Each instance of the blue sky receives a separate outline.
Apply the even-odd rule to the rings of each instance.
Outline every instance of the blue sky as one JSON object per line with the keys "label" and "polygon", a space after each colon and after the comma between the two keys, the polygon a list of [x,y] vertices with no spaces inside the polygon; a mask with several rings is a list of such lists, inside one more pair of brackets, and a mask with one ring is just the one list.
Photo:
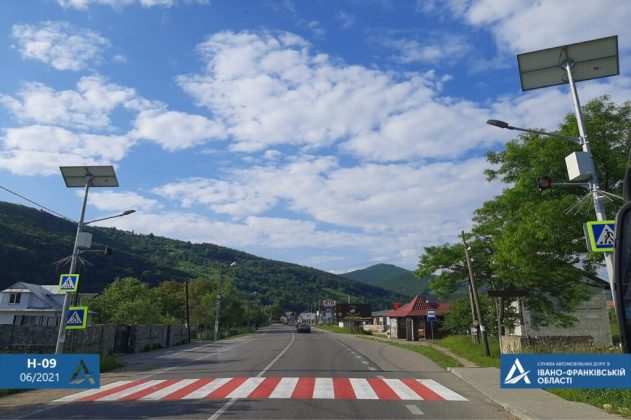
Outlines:
{"label": "blue sky", "polygon": [[[618,103],[631,99],[631,80],[628,76],[631,8],[630,2],[563,0],[537,1],[271,0],[247,1],[161,0],[7,0],[0,2],[0,185],[77,220],[83,191],[65,188],[58,166],[112,164],[116,168],[120,188],[90,190],[86,219],[102,218],[133,207],[135,214],[101,223],[108,226],[184,240],[224,245],[265,257],[342,273],[384,262],[413,270],[425,246],[456,241],[460,231],[470,229],[472,212],[503,189],[501,184],[484,181],[485,152],[502,148],[512,133],[485,125],[488,118],[503,119],[517,126],[554,130],[573,106],[565,86],[521,92],[515,54],[614,35],[619,37],[621,75],[578,84],[582,102],[607,93]],[[32,205],[1,189],[0,200]]]}

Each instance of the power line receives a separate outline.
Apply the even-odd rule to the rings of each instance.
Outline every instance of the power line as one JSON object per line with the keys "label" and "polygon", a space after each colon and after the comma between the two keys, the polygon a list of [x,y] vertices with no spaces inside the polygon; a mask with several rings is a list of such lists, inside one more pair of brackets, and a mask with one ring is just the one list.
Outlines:
{"label": "power line", "polygon": [[5,187],[1,185],[0,184],[0,188],[8,192],[29,202],[43,209],[52,214],[65,219],[74,223],[78,223],[78,222],[66,216],[48,208],[24,196]]}

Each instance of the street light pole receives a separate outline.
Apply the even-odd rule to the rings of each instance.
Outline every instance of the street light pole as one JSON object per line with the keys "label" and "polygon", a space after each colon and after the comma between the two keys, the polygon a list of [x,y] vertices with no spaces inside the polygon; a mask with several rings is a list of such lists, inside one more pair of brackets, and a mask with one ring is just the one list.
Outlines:
{"label": "street light pole", "polygon": [[[77,228],[69,272],[69,274],[74,274],[76,269],[79,248],[78,248],[79,240],[84,219],[88,195],[89,188],[92,180],[92,176],[88,174],[86,177],[84,195],[79,222]],[[57,342],[55,350],[55,354],[62,354],[65,341],[66,329],[65,331],[66,323],[66,316],[70,303],[70,293],[65,293],[64,300],[60,319]]]}
{"label": "street light pole", "polygon": [[218,340],[219,328],[220,309],[221,303],[221,295],[222,285],[224,270],[229,267],[236,265],[236,262],[233,262],[227,267],[223,264],[220,265],[220,273],[217,292],[216,299],[216,315],[214,329],[214,339],[215,343]]}

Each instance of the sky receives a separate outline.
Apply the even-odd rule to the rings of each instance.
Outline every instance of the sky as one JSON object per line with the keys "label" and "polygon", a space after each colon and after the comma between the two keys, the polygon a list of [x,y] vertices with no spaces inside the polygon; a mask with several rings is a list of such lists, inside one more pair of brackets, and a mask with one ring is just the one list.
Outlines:
{"label": "sky", "polygon": [[59,166],[114,165],[119,188],[91,188],[85,218],[92,220],[135,208],[135,214],[98,223],[134,232],[229,247],[264,257],[342,273],[384,262],[413,270],[425,247],[457,241],[461,230],[470,230],[473,211],[506,187],[484,178],[487,151],[500,151],[516,134],[487,125],[488,118],[504,120],[515,126],[555,130],[574,107],[566,85],[521,92],[516,54],[617,35],[621,75],[578,83],[581,103],[607,93],[617,104],[631,99],[630,57],[631,47],[631,2],[616,0],[447,0],[443,1],[383,0],[5,0],[0,3],[0,188],[0,200],[35,206],[6,189],[77,221],[84,190],[66,187]]}

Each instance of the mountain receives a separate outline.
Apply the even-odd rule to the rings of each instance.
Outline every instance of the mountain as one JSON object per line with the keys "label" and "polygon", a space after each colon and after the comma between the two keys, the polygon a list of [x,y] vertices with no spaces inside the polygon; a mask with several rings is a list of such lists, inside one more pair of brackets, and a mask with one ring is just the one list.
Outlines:
{"label": "mountain", "polygon": [[370,285],[375,286],[411,297],[417,295],[422,295],[429,298],[437,299],[429,292],[429,281],[432,277],[427,277],[420,279],[415,276],[413,272],[394,265],[386,264],[377,264],[361,270],[357,270],[343,274],[341,276],[351,279]]}
{"label": "mountain", "polygon": [[[400,294],[323,271],[294,264],[266,259],[236,250],[207,243],[197,244],[156,236],[152,234],[142,235],[110,228],[88,227],[84,230],[93,234],[92,248],[81,255],[87,262],[82,271],[80,285],[82,292],[99,292],[116,278],[133,276],[153,286],[164,280],[182,281],[200,277],[218,277],[219,266],[237,262],[234,267],[226,271],[225,278],[234,281],[237,289],[244,293],[256,293],[262,304],[278,303],[288,310],[300,311],[325,298],[334,299],[345,303],[349,295],[353,303],[371,303],[374,307],[390,306],[392,302],[404,299]],[[60,275],[68,271],[69,265],[56,267],[53,263],[69,256],[72,252],[77,224],[42,211],[24,206],[4,202],[0,203],[0,290],[18,281],[25,281],[38,284],[57,284]],[[107,246],[114,250],[111,256],[106,256],[102,250]]]}

